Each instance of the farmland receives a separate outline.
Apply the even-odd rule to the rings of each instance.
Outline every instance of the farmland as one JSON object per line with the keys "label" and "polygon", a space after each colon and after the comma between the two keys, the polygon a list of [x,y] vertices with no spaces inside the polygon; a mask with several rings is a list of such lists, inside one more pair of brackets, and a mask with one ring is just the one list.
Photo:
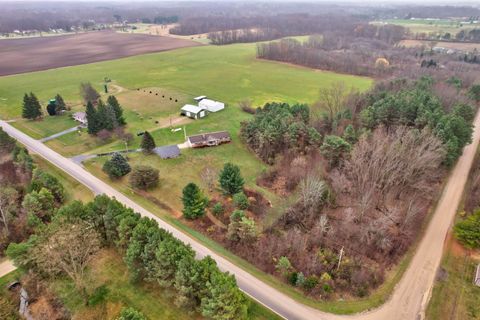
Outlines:
{"label": "farmland", "polygon": [[36,71],[113,59],[140,54],[167,50],[198,45],[196,42],[179,39],[163,37],[155,37],[147,35],[129,35],[105,31],[103,32],[93,32],[54,37],[44,37],[7,40],[3,40],[0,47],[0,53],[2,57],[0,64],[0,75],[8,75]]}
{"label": "farmland", "polygon": [[412,20],[404,19],[387,19],[389,20],[378,21],[372,22],[375,24],[391,24],[403,26],[413,33],[444,33],[448,32],[454,34],[458,33],[462,30],[467,30],[472,29],[479,26],[478,24],[464,24],[460,21],[447,19],[410,19]]}

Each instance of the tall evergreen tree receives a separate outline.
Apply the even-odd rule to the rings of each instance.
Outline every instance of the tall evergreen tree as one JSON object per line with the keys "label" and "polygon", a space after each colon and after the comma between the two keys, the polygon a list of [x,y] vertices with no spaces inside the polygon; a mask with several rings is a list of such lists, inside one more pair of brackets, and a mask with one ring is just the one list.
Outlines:
{"label": "tall evergreen tree", "polygon": [[219,182],[221,187],[226,194],[233,195],[242,191],[243,190],[244,180],[241,175],[239,167],[235,165],[230,163],[225,163],[224,167],[219,176]]}
{"label": "tall evergreen tree", "polygon": [[41,108],[41,106],[36,96],[32,93],[29,94],[31,95],[25,94],[23,100],[22,117],[28,119],[32,119],[32,120],[36,119],[42,115]]}
{"label": "tall evergreen tree", "polygon": [[144,153],[152,153],[156,146],[155,142],[151,134],[147,131],[145,131],[142,138],[141,147]]}
{"label": "tall evergreen tree", "polygon": [[107,104],[111,106],[113,109],[115,113],[117,123],[121,126],[126,124],[125,120],[123,116],[123,109],[120,105],[118,101],[115,96],[111,95],[110,95],[107,100]]}
{"label": "tall evergreen tree", "polygon": [[97,119],[100,125],[100,128],[103,129],[110,131],[117,127],[118,126],[116,118],[116,115],[113,109],[110,105],[105,105],[101,99],[99,101],[98,99],[97,112]]}
{"label": "tall evergreen tree", "polygon": [[55,97],[55,111],[57,115],[61,113],[61,111],[66,110],[66,105],[63,99],[60,94],[57,94]]}
{"label": "tall evergreen tree", "polygon": [[95,108],[91,102],[89,102],[91,101],[87,102],[86,111],[87,127],[89,135],[90,134],[96,134],[102,129],[98,120],[97,116],[97,112]]}
{"label": "tall evergreen tree", "polygon": [[202,193],[200,189],[197,185],[193,183],[188,183],[183,190],[182,200],[184,208],[183,213],[184,217],[188,219],[194,219],[203,216],[205,213],[205,209],[207,201],[205,197]]}

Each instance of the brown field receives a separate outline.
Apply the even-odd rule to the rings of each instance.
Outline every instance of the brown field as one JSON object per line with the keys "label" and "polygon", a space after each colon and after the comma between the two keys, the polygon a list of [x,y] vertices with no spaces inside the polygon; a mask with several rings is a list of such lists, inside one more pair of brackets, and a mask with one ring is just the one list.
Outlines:
{"label": "brown field", "polygon": [[472,51],[475,49],[480,50],[480,43],[453,42],[439,41],[415,40],[402,40],[399,45],[407,47],[421,47],[422,45],[428,48],[432,46],[437,47],[443,47],[449,49],[454,49],[464,51]]}
{"label": "brown field", "polygon": [[125,34],[107,31],[52,37],[43,37],[24,39],[0,40],[0,76],[36,71],[108,60],[142,54],[200,45],[198,42],[168,37],[163,37],[140,34]]}

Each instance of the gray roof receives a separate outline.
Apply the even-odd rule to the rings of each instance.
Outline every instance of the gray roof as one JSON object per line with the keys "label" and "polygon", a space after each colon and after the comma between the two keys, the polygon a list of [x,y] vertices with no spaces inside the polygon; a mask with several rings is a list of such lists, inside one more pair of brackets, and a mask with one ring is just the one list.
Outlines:
{"label": "gray roof", "polygon": [[176,145],[170,145],[166,146],[156,147],[153,151],[163,159],[175,158],[179,156],[180,154],[180,150],[178,146]]}

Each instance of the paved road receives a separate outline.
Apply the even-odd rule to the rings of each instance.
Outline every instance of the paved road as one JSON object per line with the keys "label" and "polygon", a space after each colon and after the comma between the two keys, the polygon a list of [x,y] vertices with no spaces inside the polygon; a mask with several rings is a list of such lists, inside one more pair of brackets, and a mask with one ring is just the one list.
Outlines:
{"label": "paved road", "polygon": [[480,112],[475,119],[474,143],[466,148],[458,163],[453,171],[440,199],[438,206],[413,259],[409,267],[388,302],[379,308],[369,312],[348,316],[340,316],[322,312],[299,303],[259,280],[247,272],[215,253],[187,235],[171,226],[88,172],[78,165],[4,122],[0,120],[0,126],[8,133],[32,151],[40,155],[69,174],[97,194],[104,193],[115,198],[122,203],[143,215],[157,220],[160,226],[173,233],[177,238],[191,245],[199,257],[210,255],[215,259],[222,270],[231,272],[235,275],[239,286],[245,293],[287,319],[324,320],[349,319],[376,320],[411,320],[420,318],[428,300],[434,281],[435,274],[441,259],[444,240],[456,212],[480,138]]}

